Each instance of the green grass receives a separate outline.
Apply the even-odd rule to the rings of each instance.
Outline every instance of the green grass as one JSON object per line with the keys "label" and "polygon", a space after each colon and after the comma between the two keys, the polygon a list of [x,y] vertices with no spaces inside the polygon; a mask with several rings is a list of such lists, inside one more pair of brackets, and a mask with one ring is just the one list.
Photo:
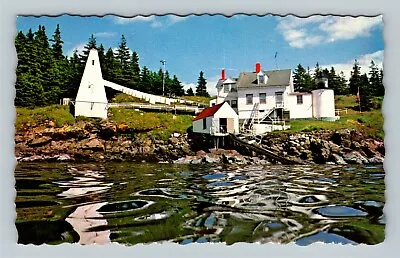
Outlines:
{"label": "green grass", "polygon": [[[305,120],[295,120],[290,122],[291,128],[288,132],[308,132],[318,130],[329,130],[352,129],[356,129],[365,132],[368,136],[383,139],[384,135],[383,127],[384,119],[380,108],[365,112],[361,112],[357,111],[357,104],[354,96],[335,96],[335,105],[337,109],[347,109],[347,113],[343,112],[340,115],[341,118],[337,121]],[[382,102],[382,98],[376,98],[372,99],[375,103],[375,107],[380,107]]]}
{"label": "green grass", "polygon": [[148,132],[148,135],[154,138],[167,140],[169,138],[170,134],[174,132],[185,133],[186,131],[192,124],[193,117],[189,115],[179,115],[175,116],[170,113],[160,113],[144,112],[136,111],[133,109],[124,109],[121,108],[117,109],[111,109],[111,113],[112,115],[109,119],[114,122],[119,123],[124,123],[128,125],[132,130],[140,132]]}
{"label": "green grass", "polygon": [[148,103],[148,101],[128,95],[124,93],[119,93],[110,101],[113,103],[122,103],[127,102],[144,103]]}
{"label": "green grass", "polygon": [[44,107],[30,108],[17,107],[16,110],[17,113],[16,116],[15,126],[17,130],[21,129],[27,125],[35,125],[42,124],[47,122],[52,121],[59,127],[65,125],[71,125],[75,123],[75,119],[69,110],[69,106],[55,105],[52,105]]}
{"label": "green grass", "polygon": [[202,103],[207,105],[207,106],[209,105],[209,101],[213,99],[215,97],[210,97],[194,96],[182,96],[181,98],[193,101]]}

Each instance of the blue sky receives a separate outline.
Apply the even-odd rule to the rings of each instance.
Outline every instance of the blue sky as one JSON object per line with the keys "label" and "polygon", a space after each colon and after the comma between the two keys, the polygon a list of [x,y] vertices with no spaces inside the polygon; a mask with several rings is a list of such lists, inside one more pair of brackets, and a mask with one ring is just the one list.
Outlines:
{"label": "blue sky", "polygon": [[341,71],[348,77],[355,58],[359,61],[362,67],[362,72],[367,72],[371,58],[382,68],[384,44],[382,16],[374,17],[364,17],[312,16],[308,18],[299,18],[292,16],[281,17],[269,15],[260,17],[256,16],[237,15],[230,18],[220,15],[212,16],[208,15],[179,17],[174,15],[125,18],[114,16],[96,17],[64,16],[55,17],[17,17],[17,31],[21,30],[25,33],[31,28],[35,32],[39,25],[45,25],[49,39],[59,23],[64,44],[63,49],[65,54],[70,56],[74,49],[81,51],[91,35],[95,34],[98,45],[102,43],[106,49],[118,47],[122,33],[126,38],[128,47],[138,53],[141,67],[146,66],[151,70],[158,70],[161,66],[160,60],[166,60],[166,68],[170,74],[176,74],[186,88],[195,86],[200,71],[203,71],[208,82],[207,86],[211,94],[215,93],[215,85],[220,75],[221,68],[225,67],[228,77],[237,77],[240,71],[253,71],[256,62],[260,62],[263,69],[295,69],[300,62],[304,67],[314,68],[317,61],[323,67],[335,66],[336,70]]}

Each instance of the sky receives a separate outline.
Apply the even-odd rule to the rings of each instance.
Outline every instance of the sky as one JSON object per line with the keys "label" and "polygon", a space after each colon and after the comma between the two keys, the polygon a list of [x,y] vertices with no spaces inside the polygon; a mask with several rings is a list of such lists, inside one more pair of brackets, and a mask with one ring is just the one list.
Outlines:
{"label": "sky", "polygon": [[343,71],[348,79],[355,59],[361,64],[361,72],[368,72],[371,59],[382,69],[384,52],[383,23],[382,16],[370,17],[311,16],[306,18],[301,18],[294,16],[276,16],[236,15],[229,17],[218,15],[194,15],[181,17],[173,15],[157,16],[139,16],[128,18],[108,15],[103,17],[90,16],[86,17],[65,15],[54,17],[42,16],[38,17],[28,16],[17,16],[16,29],[25,33],[31,28],[35,32],[40,24],[45,26],[47,35],[51,38],[58,23],[60,27],[64,54],[71,56],[74,50],[82,51],[92,34],[96,37],[98,45],[103,44],[106,50],[109,48],[116,49],[121,41],[121,35],[125,36],[129,49],[138,53],[140,66],[147,66],[150,70],[157,71],[162,67],[160,60],[166,60],[166,69],[172,75],[177,75],[186,90],[190,87],[195,88],[200,71],[204,72],[209,93],[214,96],[216,92],[215,86],[221,75],[221,69],[225,68],[227,77],[238,77],[240,72],[250,72],[255,70],[255,63],[260,63],[263,70],[284,69],[295,69],[299,63],[304,67],[314,68],[317,62],[324,68],[334,66],[337,72]]}

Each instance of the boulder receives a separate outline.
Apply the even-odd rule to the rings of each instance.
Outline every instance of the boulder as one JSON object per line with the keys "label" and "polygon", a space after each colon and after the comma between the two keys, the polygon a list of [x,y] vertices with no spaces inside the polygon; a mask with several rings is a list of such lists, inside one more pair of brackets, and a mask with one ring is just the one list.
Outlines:
{"label": "boulder", "polygon": [[365,164],[369,163],[368,159],[367,159],[358,152],[356,151],[352,151],[354,152],[344,154],[343,157],[343,158],[347,163],[352,164]]}
{"label": "boulder", "polygon": [[332,158],[336,164],[341,165],[346,165],[347,163],[341,156],[335,153],[334,153],[330,155],[332,156]]}
{"label": "boulder", "polygon": [[90,139],[84,144],[83,149],[87,149],[95,151],[103,151],[104,149],[104,144],[98,139]]}
{"label": "boulder", "polygon": [[28,145],[32,147],[36,147],[43,146],[52,141],[52,138],[48,136],[41,136],[43,137],[33,139]]}

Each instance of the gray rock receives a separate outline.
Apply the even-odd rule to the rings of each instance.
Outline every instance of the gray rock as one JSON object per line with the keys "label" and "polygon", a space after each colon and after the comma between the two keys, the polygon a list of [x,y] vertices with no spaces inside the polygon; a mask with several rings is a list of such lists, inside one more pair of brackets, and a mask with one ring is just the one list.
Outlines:
{"label": "gray rock", "polygon": [[335,153],[333,153],[332,156],[335,161],[336,164],[341,165],[346,165],[347,163],[341,156]]}
{"label": "gray rock", "polygon": [[343,158],[347,163],[352,164],[365,164],[369,163],[368,159],[367,159],[364,157],[358,152],[357,151],[353,151],[353,152],[345,154],[344,154]]}
{"label": "gray rock", "polygon": [[60,155],[57,157],[57,161],[73,161],[74,159],[70,156],[67,154],[63,154],[61,155]]}
{"label": "gray rock", "polygon": [[384,158],[380,156],[377,155],[373,157],[368,159],[369,163],[383,164],[382,163],[384,162]]}

